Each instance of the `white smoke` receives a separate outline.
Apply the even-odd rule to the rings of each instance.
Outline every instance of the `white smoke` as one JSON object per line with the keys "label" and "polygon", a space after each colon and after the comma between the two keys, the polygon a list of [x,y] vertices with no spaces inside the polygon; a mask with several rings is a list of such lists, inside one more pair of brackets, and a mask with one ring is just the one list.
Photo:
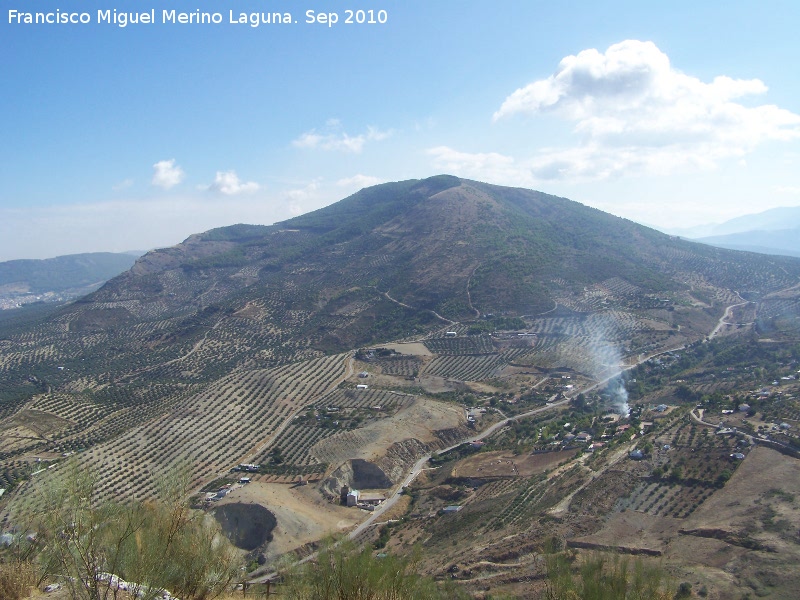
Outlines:
{"label": "white smoke", "polygon": [[624,379],[621,375],[608,382],[607,389],[611,397],[611,402],[615,411],[623,417],[628,417],[630,414],[630,407],[628,401],[628,393],[624,383]]}
{"label": "white smoke", "polygon": [[619,337],[614,334],[615,328],[613,319],[604,319],[599,319],[601,325],[588,346],[594,375],[600,380],[608,378],[606,389],[611,397],[611,402],[615,412],[625,417],[629,417],[630,409],[628,402],[628,395],[623,376],[625,365],[624,365],[620,348],[614,341]]}

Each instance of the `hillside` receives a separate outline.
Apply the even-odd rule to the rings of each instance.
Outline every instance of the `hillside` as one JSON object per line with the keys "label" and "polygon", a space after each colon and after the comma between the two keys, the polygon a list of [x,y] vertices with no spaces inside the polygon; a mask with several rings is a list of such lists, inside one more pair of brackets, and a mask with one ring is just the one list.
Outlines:
{"label": "hillside", "polygon": [[[671,237],[569,200],[529,191],[442,176],[373,186],[326,208],[270,226],[237,225],[194,235],[175,247],[150,252],[95,292],[53,312],[30,313],[23,319],[0,319],[0,488],[7,489],[0,512],[7,526],[42,508],[35,493],[41,483],[58,477],[58,469],[32,474],[72,453],[100,475],[99,498],[147,498],[156,495],[156,477],[173,467],[188,465],[198,506],[255,501],[271,510],[274,542],[265,541],[258,551],[268,559],[318,539],[326,531],[347,529],[360,519],[334,504],[341,485],[393,494],[424,457],[446,450],[494,425],[502,443],[513,431],[524,451],[561,449],[559,437],[545,439],[530,422],[562,432],[561,410],[588,410],[587,428],[610,409],[622,414],[626,399],[648,403],[669,380],[654,382],[644,372],[626,385],[605,382],[621,370],[652,359],[680,362],[669,351],[687,347],[716,348],[714,338],[768,342],[780,350],[800,339],[800,260],[719,249]],[[559,465],[548,457],[502,467],[514,471],[514,483],[490,486],[475,496],[491,507],[502,499],[505,512],[489,521],[501,542],[505,529],[553,507],[585,483],[580,465],[551,485],[544,473]],[[239,464],[257,464],[250,483],[214,500],[203,500],[239,478],[230,471]],[[429,508],[465,497],[463,471],[442,486]],[[580,515],[568,521],[563,535],[571,539],[600,532],[600,515],[579,528]],[[430,533],[435,553],[451,542],[444,525]],[[633,470],[616,489],[629,497],[637,471]],[[440,576],[450,564],[430,563]],[[513,445],[500,443],[495,450],[513,453]],[[613,465],[624,453],[606,457]],[[285,489],[301,480],[311,485]],[[694,406],[694,395],[680,402]]]}
{"label": "hillside", "polygon": [[133,255],[112,253],[89,253],[63,256],[41,260],[16,260],[0,262],[0,308],[6,308],[43,299],[49,301],[61,301],[78,297],[97,289],[101,284],[131,267],[137,258]]}

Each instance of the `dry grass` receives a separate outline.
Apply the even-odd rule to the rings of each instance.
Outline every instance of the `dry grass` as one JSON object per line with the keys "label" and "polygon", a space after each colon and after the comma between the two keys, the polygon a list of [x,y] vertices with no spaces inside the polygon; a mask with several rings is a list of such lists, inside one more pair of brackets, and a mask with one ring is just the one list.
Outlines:
{"label": "dry grass", "polygon": [[15,562],[0,564],[0,597],[4,600],[17,600],[28,597],[36,581],[36,576],[34,568],[30,563],[26,562]]}

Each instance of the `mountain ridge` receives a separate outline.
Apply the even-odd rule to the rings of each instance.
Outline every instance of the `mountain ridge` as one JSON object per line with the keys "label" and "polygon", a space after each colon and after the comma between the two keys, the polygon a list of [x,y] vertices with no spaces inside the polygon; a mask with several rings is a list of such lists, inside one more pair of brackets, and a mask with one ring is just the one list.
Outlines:
{"label": "mountain ridge", "polygon": [[757,252],[765,254],[770,254],[800,257],[800,227],[781,229],[763,230],[754,229],[741,232],[697,238],[693,241],[730,249]]}
{"label": "mountain ridge", "polygon": [[[472,312],[465,307],[441,306],[442,295],[451,299],[458,286],[465,291],[468,280],[475,305],[485,304],[485,312],[511,311],[520,314],[541,312],[553,306],[550,280],[561,279],[587,285],[615,276],[645,283],[654,290],[675,288],[663,270],[679,268],[682,255],[689,251],[697,258],[713,261],[732,255],[689,243],[569,200],[518,188],[506,188],[444,176],[381,185],[366,189],[328,207],[269,226],[235,225],[194,235],[178,246],[148,253],[134,265],[130,276],[145,276],[175,267],[185,271],[208,269],[241,269],[254,259],[262,265],[259,276],[269,277],[300,257],[314,264],[313,253],[327,253],[325,260],[336,260],[335,253],[350,252],[354,257],[374,255],[381,248],[395,257],[395,268],[381,271],[372,283],[398,300],[452,317],[462,317]],[[430,265],[436,260],[454,260],[444,272]],[[497,298],[495,289],[507,288],[506,298]],[[498,193],[504,194],[502,206],[491,199]],[[530,270],[517,278],[519,270]],[[375,271],[367,265],[363,272]]]}

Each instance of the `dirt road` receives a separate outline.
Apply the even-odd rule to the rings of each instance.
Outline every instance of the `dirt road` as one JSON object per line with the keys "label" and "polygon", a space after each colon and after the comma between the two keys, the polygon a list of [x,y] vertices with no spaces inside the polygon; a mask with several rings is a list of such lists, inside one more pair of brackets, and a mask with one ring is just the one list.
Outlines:
{"label": "dirt road", "polygon": [[[714,338],[725,325],[732,324],[727,322],[727,320],[732,314],[733,309],[740,306],[743,306],[750,303],[747,301],[743,301],[736,304],[730,305],[726,307],[725,311],[715,327],[708,336],[709,340]],[[737,296],[739,295],[737,291]]]}

